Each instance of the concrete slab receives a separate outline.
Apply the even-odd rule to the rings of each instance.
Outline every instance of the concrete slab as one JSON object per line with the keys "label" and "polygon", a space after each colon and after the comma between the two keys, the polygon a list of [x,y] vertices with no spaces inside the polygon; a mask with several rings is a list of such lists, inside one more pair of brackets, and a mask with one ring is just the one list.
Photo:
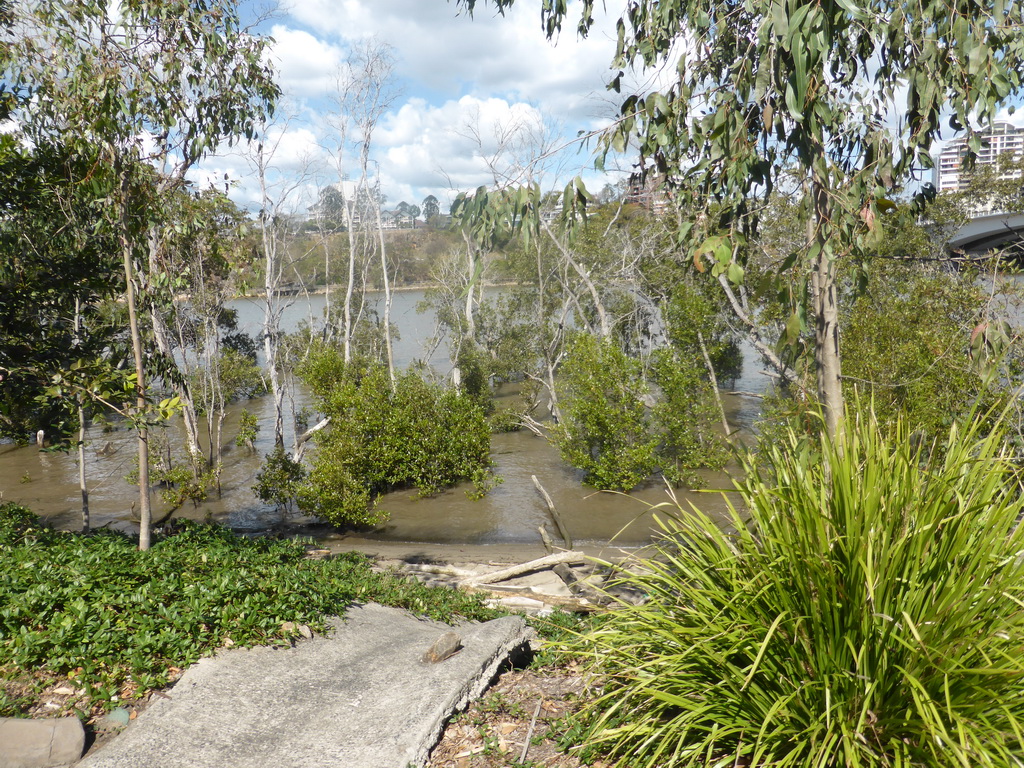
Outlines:
{"label": "concrete slab", "polygon": [[307,768],[314,766],[345,768],[407,768],[424,764],[448,717],[484,691],[508,655],[528,642],[529,632],[522,617],[507,617],[480,624],[460,625],[453,630],[461,637],[462,649],[438,663],[424,662],[424,654],[452,627],[414,617],[407,612],[371,604],[350,609],[344,619],[335,620],[332,635],[301,642],[291,649],[230,650],[191,666],[168,693],[169,698],[156,701],[116,739],[78,764],[78,768],[208,768],[215,765],[236,768]]}
{"label": "concrete slab", "polygon": [[77,717],[41,719],[0,718],[0,768],[51,768],[73,764],[82,756],[85,740],[84,729]]}

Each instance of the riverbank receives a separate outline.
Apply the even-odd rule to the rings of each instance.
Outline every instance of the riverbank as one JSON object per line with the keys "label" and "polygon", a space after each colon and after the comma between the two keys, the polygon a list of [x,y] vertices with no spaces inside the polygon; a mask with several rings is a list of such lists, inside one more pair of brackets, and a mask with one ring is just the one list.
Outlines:
{"label": "riverbank", "polygon": [[[21,636],[22,642],[0,646],[0,717],[48,718],[64,713],[75,714],[86,723],[88,737],[101,745],[117,730],[117,714],[125,723],[136,718],[201,657],[233,647],[263,646],[292,647],[324,634],[328,616],[343,613],[348,603],[380,602],[444,621],[487,620],[500,615],[482,605],[483,596],[450,589],[431,589],[424,583],[447,577],[427,565],[455,564],[448,574],[460,583],[468,567],[480,575],[536,554],[533,547],[490,545],[458,547],[341,538],[329,548],[319,549],[289,539],[290,530],[263,537],[239,537],[220,527],[184,524],[174,534],[158,539],[150,553],[139,553],[130,537],[109,531],[85,536],[46,529],[28,510],[9,504],[0,507],[0,544],[11,559],[13,577],[5,582],[0,636]],[[548,572],[542,576],[557,586],[560,580]],[[373,563],[352,551],[375,555]]]}

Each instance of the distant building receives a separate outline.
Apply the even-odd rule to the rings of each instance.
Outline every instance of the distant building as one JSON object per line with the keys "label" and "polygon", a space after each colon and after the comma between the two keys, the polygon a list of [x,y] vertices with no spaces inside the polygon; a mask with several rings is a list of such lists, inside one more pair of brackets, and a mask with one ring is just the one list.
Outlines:
{"label": "distant building", "polygon": [[[1011,153],[1017,158],[1024,157],[1024,128],[1018,128],[1006,122],[996,122],[988,129],[980,133],[983,143],[981,150],[977,153],[976,166],[995,165],[999,157],[1006,153]],[[967,181],[963,174],[963,159],[967,152],[967,137],[961,137],[947,143],[938,157],[934,171],[934,184],[938,191],[958,191],[965,188]]]}
{"label": "distant building", "polygon": [[635,178],[630,180],[625,197],[627,203],[636,204],[657,215],[661,215],[670,211],[672,207],[672,199],[664,179],[661,175],[650,174],[642,185],[637,182]]}

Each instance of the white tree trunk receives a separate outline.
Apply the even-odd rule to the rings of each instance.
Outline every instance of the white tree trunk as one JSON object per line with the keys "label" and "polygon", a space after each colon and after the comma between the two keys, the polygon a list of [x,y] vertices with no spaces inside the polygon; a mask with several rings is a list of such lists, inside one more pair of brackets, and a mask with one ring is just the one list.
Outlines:
{"label": "white tree trunk", "polygon": [[[146,381],[143,348],[137,313],[131,248],[126,236],[122,235],[122,248],[123,264],[126,281],[126,299],[135,365],[137,394],[136,407],[136,417],[145,418],[147,409],[146,394]],[[150,501],[148,434],[148,430],[143,421],[136,425],[139,467],[140,511],[140,530],[139,549],[144,551],[150,548],[152,515]]]}
{"label": "white tree trunk", "polygon": [[835,440],[841,436],[844,407],[841,380],[841,367],[835,262],[827,248],[825,230],[831,217],[827,192],[816,180],[812,185],[814,215],[811,221],[815,242],[818,247],[812,268],[812,303],[815,322],[815,356],[818,400],[822,407],[827,433]]}

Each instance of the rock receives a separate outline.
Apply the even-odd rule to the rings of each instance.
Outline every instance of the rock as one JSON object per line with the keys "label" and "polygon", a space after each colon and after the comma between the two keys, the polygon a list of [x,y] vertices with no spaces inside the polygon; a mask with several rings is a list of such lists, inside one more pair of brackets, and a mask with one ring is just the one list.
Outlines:
{"label": "rock", "polygon": [[438,663],[449,658],[463,648],[460,635],[455,632],[446,632],[439,637],[430,647],[425,653],[421,660],[426,663]]}
{"label": "rock", "polygon": [[124,729],[128,724],[132,718],[133,712],[125,708],[119,708],[112,711],[100,719],[95,724],[96,730],[100,732],[118,732]]}
{"label": "rock", "polygon": [[68,765],[79,760],[84,750],[85,736],[81,722],[75,717],[45,719],[0,718],[0,768],[50,768]]}
{"label": "rock", "polygon": [[300,635],[306,639],[312,639],[313,633],[309,626],[303,624],[298,626],[298,631]]}
{"label": "rock", "polygon": [[104,720],[118,726],[126,726],[129,722],[131,718],[131,713],[128,709],[122,708],[113,710],[105,716]]}

